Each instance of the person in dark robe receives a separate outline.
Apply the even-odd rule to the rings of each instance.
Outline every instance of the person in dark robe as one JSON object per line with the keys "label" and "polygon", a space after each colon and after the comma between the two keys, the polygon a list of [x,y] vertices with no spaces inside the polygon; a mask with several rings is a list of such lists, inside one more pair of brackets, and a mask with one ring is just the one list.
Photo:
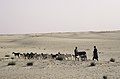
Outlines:
{"label": "person in dark robe", "polygon": [[77,56],[78,50],[76,46],[74,50],[75,56],[75,61],[76,59],[78,55]]}
{"label": "person in dark robe", "polygon": [[93,57],[93,61],[95,58],[98,62],[98,54],[96,46],[94,46]]}

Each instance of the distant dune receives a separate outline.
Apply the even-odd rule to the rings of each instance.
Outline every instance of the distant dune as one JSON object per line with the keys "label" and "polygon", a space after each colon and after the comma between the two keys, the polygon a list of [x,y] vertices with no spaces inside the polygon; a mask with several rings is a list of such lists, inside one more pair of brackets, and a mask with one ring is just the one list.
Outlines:
{"label": "distant dune", "polygon": [[112,39],[116,38],[114,39],[120,39],[119,34],[120,36],[120,30],[116,30],[118,31],[95,31],[81,32],[62,32],[48,33],[41,33],[31,34],[31,36],[36,37],[49,37],[62,38],[66,38],[79,39],[105,39],[114,38]]}

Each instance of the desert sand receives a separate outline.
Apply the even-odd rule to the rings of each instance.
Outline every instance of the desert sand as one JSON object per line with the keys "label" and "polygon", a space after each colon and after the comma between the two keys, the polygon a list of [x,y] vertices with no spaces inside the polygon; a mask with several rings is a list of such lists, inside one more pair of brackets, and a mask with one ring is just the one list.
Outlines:
{"label": "desert sand", "polygon": [[[108,79],[120,79],[120,31],[108,31],[94,32],[90,31],[92,32],[71,32],[45,33],[25,34],[0,34],[0,79],[103,79],[103,76],[107,76]],[[51,53],[55,54],[59,52],[60,52],[64,54],[68,53],[69,54],[74,54],[74,53],[73,49],[77,46],[79,51],[86,51],[87,53],[88,60],[86,61],[75,61],[74,59],[70,60],[63,60],[63,61],[47,59],[43,60],[39,60],[31,59],[31,60],[20,58],[10,59],[15,56],[11,53],[14,52],[26,53],[29,52],[42,53],[46,53],[51,54]],[[93,50],[93,46],[97,46],[97,47],[99,54],[99,61],[93,61],[92,58]],[[7,66],[7,64],[12,61],[16,62],[16,65],[12,66]],[[34,62],[32,66],[26,66],[27,61],[28,62]],[[90,66],[91,61],[92,62],[96,62],[96,66]],[[114,58],[116,62],[110,62],[110,58]],[[10,55],[10,57],[5,57],[5,55]]]}

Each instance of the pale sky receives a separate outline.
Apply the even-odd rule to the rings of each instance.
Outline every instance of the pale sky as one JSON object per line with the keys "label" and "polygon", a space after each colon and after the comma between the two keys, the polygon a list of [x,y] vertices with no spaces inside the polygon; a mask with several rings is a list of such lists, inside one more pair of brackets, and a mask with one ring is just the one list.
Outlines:
{"label": "pale sky", "polygon": [[85,31],[104,30],[120,30],[120,0],[0,0],[0,34],[7,33],[32,33],[51,32],[74,32]]}

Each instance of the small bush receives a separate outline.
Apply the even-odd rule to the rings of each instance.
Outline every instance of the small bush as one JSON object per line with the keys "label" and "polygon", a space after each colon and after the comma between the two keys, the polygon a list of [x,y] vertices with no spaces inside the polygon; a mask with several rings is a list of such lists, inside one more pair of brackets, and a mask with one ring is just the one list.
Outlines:
{"label": "small bush", "polygon": [[33,62],[29,62],[28,61],[27,66],[33,66]]}
{"label": "small bush", "polygon": [[16,65],[16,63],[12,61],[13,62],[9,62],[8,65],[8,66],[12,65]]}
{"label": "small bush", "polygon": [[62,61],[64,59],[63,56],[59,56],[55,59],[58,60]]}
{"label": "small bush", "polygon": [[90,65],[91,66],[95,66],[96,65],[95,62],[91,62]]}
{"label": "small bush", "polygon": [[5,57],[10,57],[10,55],[5,55]]}
{"label": "small bush", "polygon": [[14,57],[11,57],[11,59],[14,59]]}
{"label": "small bush", "polygon": [[107,79],[107,76],[103,76],[103,79]]}
{"label": "small bush", "polygon": [[110,59],[111,62],[115,62],[115,59],[113,58]]}

